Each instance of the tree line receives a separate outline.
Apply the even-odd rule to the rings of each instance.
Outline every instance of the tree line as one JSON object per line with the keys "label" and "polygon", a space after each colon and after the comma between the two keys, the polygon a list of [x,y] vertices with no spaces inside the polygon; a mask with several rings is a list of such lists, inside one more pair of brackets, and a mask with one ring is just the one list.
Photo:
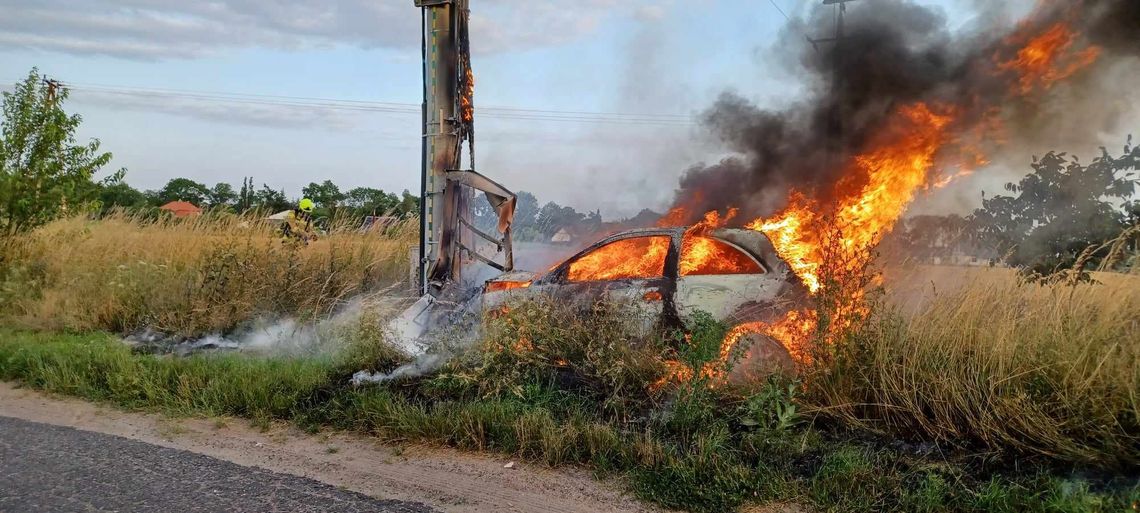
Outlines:
{"label": "tree line", "polygon": [[[173,201],[186,201],[204,209],[240,212],[260,211],[273,213],[295,207],[300,198],[289,197],[284,190],[277,190],[264,183],[258,186],[252,177],[244,178],[240,187],[236,189],[230,183],[222,182],[209,186],[191,179],[179,177],[170,180],[159,190],[139,191],[120,179],[98,184],[96,198],[100,208],[105,211],[116,208],[131,209],[156,208]],[[313,182],[302,188],[301,197],[311,198],[316,205],[315,214],[319,217],[381,215],[404,217],[419,214],[419,197],[405,190],[399,195],[371,187],[357,187],[344,191],[329,179],[319,183]]]}
{"label": "tree line", "polygon": [[[606,231],[608,226],[614,223],[604,223],[599,211],[580,212],[572,207],[560,205],[552,201],[541,205],[538,199],[531,193],[524,191],[518,191],[514,219],[512,226],[512,236],[514,240],[546,242],[560,230],[565,229],[576,238]],[[472,211],[475,227],[492,234],[497,224],[497,215],[485,197],[479,195],[476,199]]]}

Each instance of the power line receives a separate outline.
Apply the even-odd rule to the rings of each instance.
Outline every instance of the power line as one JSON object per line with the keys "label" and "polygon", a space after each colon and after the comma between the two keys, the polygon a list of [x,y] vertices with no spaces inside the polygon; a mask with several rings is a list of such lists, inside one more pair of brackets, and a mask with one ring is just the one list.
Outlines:
{"label": "power line", "polygon": [[[154,98],[182,98],[196,101],[350,111],[404,115],[420,115],[420,104],[296,96],[149,88],[63,82],[63,86],[78,92]],[[688,127],[696,124],[691,116],[667,114],[543,110],[514,107],[489,107],[478,107],[479,114],[483,117],[499,119],[626,125],[643,125]]]}
{"label": "power line", "polygon": [[787,22],[791,22],[790,18],[789,17],[779,6],[775,1],[776,0],[769,0],[769,3],[784,17]]}

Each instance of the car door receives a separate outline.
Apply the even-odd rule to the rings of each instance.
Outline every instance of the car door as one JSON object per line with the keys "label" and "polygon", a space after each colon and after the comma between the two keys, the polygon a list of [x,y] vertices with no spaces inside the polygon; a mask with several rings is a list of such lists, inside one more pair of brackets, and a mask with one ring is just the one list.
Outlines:
{"label": "car door", "polygon": [[731,322],[761,319],[767,317],[765,310],[779,293],[783,284],[778,276],[769,272],[758,258],[734,243],[709,235],[686,234],[681,243],[676,298],[676,307],[682,316],[690,315],[698,310],[708,312],[718,319]]}
{"label": "car door", "polygon": [[604,300],[631,306],[640,326],[646,330],[657,324],[661,318],[667,300],[671,299],[672,285],[676,270],[675,266],[677,250],[673,234],[666,232],[645,234],[635,234],[610,238],[575,255],[556,268],[543,280],[542,289],[555,291],[557,296],[578,301]]}

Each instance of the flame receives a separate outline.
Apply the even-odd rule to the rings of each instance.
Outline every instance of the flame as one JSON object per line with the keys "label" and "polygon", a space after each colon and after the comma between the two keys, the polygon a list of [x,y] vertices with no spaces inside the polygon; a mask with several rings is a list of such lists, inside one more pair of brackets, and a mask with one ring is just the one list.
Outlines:
{"label": "flame", "polygon": [[793,361],[799,364],[811,364],[813,359],[807,343],[818,322],[815,312],[811,310],[791,310],[781,319],[775,322],[753,322],[737,325],[728,332],[722,342],[718,360],[706,364],[702,369],[702,375],[710,378],[715,382],[723,382],[726,376],[732,352],[743,337],[755,334],[767,336],[779,343],[786,349]]}
{"label": "flame", "polygon": [[681,383],[691,380],[695,374],[691,368],[682,362],[675,360],[664,360],[662,362],[665,367],[665,372],[662,377],[653,383],[648,387],[650,391],[657,391],[674,382]]}
{"label": "flame", "polygon": [[746,226],[750,229],[760,231],[767,235],[780,256],[813,294],[820,289],[818,273],[819,264],[817,244],[807,240],[808,229],[803,226],[815,224],[815,216],[808,199],[800,193],[792,193],[789,207],[780,215],[770,220],[757,219]]}
{"label": "flame", "polygon": [[[793,193],[786,208],[771,219],[756,219],[746,226],[767,235],[778,253],[813,294],[822,288],[820,273],[827,234],[833,226],[841,233],[840,248],[851,254],[873,247],[891,230],[913,199],[917,190],[926,182],[936,154],[947,138],[946,130],[955,116],[951,108],[938,112],[921,102],[897,109],[890,124],[869,150],[854,157],[846,178],[836,185],[836,195],[839,199],[830,216],[821,216],[817,213],[825,211],[817,201],[800,193]],[[847,264],[848,270],[867,263],[857,259]],[[861,187],[854,186],[859,177],[865,180]],[[856,189],[854,194],[845,191]]]}
{"label": "flame", "polygon": [[486,283],[484,292],[487,293],[525,288],[529,287],[532,283],[529,281],[492,281]]}
{"label": "flame", "polygon": [[685,224],[684,221],[688,214],[688,210],[683,207],[679,206],[671,209],[657,221],[656,225],[659,227],[670,227],[681,226]]}
{"label": "flame", "polygon": [[1077,51],[1073,51],[1078,42],[1077,34],[1062,21],[1052,25],[1043,32],[1036,35],[1028,34],[1029,30],[1025,27],[1005,40],[1007,46],[1020,46],[1011,58],[1003,60],[1001,50],[993,57],[999,71],[1011,72],[1017,75],[1017,92],[1025,96],[1038,89],[1047,90],[1053,86],[1055,82],[1068,78],[1096,61],[1102,51],[1099,47],[1091,45]]}
{"label": "flame", "polygon": [[758,273],[762,272],[761,268],[745,254],[718,240],[707,236],[710,231],[726,226],[738,213],[737,209],[731,207],[723,218],[714,210],[706,213],[703,220],[685,231],[682,241],[682,248],[680,260],[680,275],[712,275]]}
{"label": "flame", "polygon": [[460,103],[461,119],[465,122],[471,122],[473,119],[473,97],[475,85],[475,81],[472,69],[467,66],[465,74],[465,86],[460,97]]}
{"label": "flame", "polygon": [[[727,380],[732,354],[742,339],[750,335],[762,335],[770,337],[785,347],[794,362],[801,364],[809,364],[813,361],[807,343],[818,322],[814,311],[791,310],[780,320],[771,323],[760,321],[744,323],[733,327],[723,338],[718,358],[705,364],[696,372],[688,366],[676,360],[663,360],[666,370],[662,378],[653,384],[649,389],[657,390],[672,382],[682,383],[699,376],[708,380],[710,385],[714,386],[724,384]],[[686,343],[690,336],[686,334]]]}
{"label": "flame", "polygon": [[[651,278],[663,276],[665,260],[670,244],[670,236],[652,236],[621,240],[606,245],[572,262],[569,271],[569,280],[576,281],[609,280],[636,278]],[[737,214],[737,209],[729,209],[723,217],[716,210],[706,213],[703,220],[687,229],[683,235],[679,266],[681,276],[692,275],[758,273],[763,272],[757,263],[745,254],[727,244],[707,235],[713,230],[726,226]],[[675,208],[666,218],[682,219],[686,214],[683,209]]]}
{"label": "flame", "polygon": [[570,281],[598,281],[637,278],[646,278],[663,276],[666,256],[670,245],[670,236],[649,236],[620,240],[606,245],[581,257],[570,264],[568,277]]}

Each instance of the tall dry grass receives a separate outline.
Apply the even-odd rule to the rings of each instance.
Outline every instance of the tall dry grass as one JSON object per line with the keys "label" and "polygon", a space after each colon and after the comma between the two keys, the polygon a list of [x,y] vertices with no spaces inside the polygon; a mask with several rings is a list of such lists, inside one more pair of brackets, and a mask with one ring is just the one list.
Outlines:
{"label": "tall dry grass", "polygon": [[228,331],[256,317],[289,316],[305,318],[330,312],[349,297],[407,278],[408,251],[415,239],[415,221],[392,227],[386,234],[360,233],[352,225],[341,223],[307,247],[281,241],[275,226],[259,218],[228,215],[208,215],[190,219],[149,219],[118,214],[98,220],[77,217],[55,221],[30,233],[8,239],[0,263],[0,312],[9,324],[46,329],[99,330],[127,333],[149,328],[167,334],[185,336]]}
{"label": "tall dry grass", "polygon": [[865,330],[851,336],[840,348],[833,366],[816,370],[808,389],[815,409],[857,425],[908,436],[917,435],[951,444],[978,444],[992,449],[1046,455],[1066,461],[1136,468],[1140,460],[1140,275],[1095,274],[1098,284],[1070,286],[1021,285],[1011,270],[924,267],[903,272],[889,272],[887,299]]}

